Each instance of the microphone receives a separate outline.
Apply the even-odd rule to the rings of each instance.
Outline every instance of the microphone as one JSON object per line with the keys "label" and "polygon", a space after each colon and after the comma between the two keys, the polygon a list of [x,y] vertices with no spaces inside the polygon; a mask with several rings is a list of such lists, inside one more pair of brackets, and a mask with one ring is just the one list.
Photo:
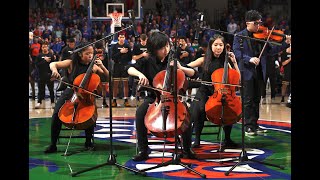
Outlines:
{"label": "microphone", "polygon": [[195,40],[198,40],[199,38],[199,32],[202,25],[203,19],[203,15],[204,17],[203,13],[200,12],[197,17],[197,21],[198,23],[196,29],[195,36]]}
{"label": "microphone", "polygon": [[132,24],[132,28],[134,32],[134,37],[138,37],[139,36],[136,30],[135,17],[134,10],[128,10],[129,19],[131,20]]}

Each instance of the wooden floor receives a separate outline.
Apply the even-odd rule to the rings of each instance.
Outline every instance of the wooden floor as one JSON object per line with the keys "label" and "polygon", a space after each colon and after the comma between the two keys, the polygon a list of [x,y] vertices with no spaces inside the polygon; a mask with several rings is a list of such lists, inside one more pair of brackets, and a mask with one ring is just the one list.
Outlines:
{"label": "wooden floor", "polygon": [[[280,97],[275,97],[275,102],[271,102],[271,98],[267,94],[266,103],[260,105],[260,118],[258,119],[274,121],[285,122],[291,123],[291,109],[280,103]],[[30,99],[29,102],[29,117],[31,118],[44,117],[51,117],[53,110],[51,107],[50,100],[48,99],[45,100],[45,108],[41,109],[34,109],[34,107],[36,103],[36,101]],[[136,99],[129,100],[130,104],[134,107],[126,108],[122,107],[123,101],[122,99],[119,99],[117,104],[122,106],[116,108],[112,108],[112,115],[116,117],[120,116],[123,117],[135,117],[136,105],[142,102],[144,100],[141,100],[141,102],[134,100]],[[99,117],[109,117],[109,108],[101,108],[102,103],[102,99],[97,99],[98,113]],[[109,104],[108,99],[107,102]]]}

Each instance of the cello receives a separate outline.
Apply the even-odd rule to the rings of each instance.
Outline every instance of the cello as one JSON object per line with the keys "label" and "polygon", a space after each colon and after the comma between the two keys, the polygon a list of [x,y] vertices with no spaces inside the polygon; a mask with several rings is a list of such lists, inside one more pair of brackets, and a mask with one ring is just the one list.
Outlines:
{"label": "cello", "polygon": [[[173,53],[171,51],[169,55],[166,71],[165,69],[156,74],[153,80],[153,87],[165,90],[158,93],[155,101],[151,104],[149,106],[146,114],[144,120],[146,128],[154,135],[158,137],[164,138],[169,137],[174,137],[175,133],[175,109],[174,96],[170,92],[173,88],[173,68],[170,64],[170,60],[172,60]],[[190,120],[190,115],[187,108],[186,104],[178,99],[177,102],[177,133],[180,134],[185,131],[188,127]],[[185,92],[187,86],[186,81],[185,73],[181,70],[177,68],[177,92]]]}
{"label": "cello", "polygon": [[81,88],[73,88],[74,92],[70,100],[67,101],[63,104],[58,113],[59,118],[66,127],[73,128],[80,130],[86,129],[91,126],[96,122],[97,116],[97,111],[95,103],[95,98],[92,94],[94,93],[88,93],[88,91],[91,92],[95,91],[100,83],[100,79],[99,75],[95,74],[92,69],[96,58],[96,55],[91,62],[86,72],[79,75],[73,80],[73,85]]}
{"label": "cello", "polygon": [[211,76],[212,82],[223,82],[221,83],[212,83],[214,86],[214,93],[210,96],[205,105],[205,110],[207,119],[215,124],[220,125],[230,125],[235,123],[241,119],[242,105],[239,97],[235,95],[236,87],[227,85],[225,84],[238,84],[240,79],[240,74],[235,70],[228,67],[228,53],[226,53],[225,58],[224,64],[224,68],[220,68],[214,71]]}

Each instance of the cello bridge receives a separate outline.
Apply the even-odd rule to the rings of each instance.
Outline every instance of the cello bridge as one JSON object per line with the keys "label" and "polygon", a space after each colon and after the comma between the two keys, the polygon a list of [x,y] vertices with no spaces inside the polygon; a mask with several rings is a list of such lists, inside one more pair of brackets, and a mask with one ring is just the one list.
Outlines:
{"label": "cello bridge", "polygon": [[229,89],[227,88],[220,88],[219,90],[221,94],[228,94]]}

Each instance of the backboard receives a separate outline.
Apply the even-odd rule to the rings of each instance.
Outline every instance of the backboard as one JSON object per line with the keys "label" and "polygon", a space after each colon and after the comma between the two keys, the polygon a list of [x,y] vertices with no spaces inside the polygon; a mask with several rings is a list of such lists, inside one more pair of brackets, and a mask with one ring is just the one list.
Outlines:
{"label": "backboard", "polygon": [[141,10],[141,0],[89,0],[89,19],[92,20],[111,20],[111,17],[108,16],[115,10],[119,13],[123,13],[122,21],[130,21],[129,17],[128,10],[134,10],[135,18],[137,20],[142,20],[141,15],[142,17]]}

